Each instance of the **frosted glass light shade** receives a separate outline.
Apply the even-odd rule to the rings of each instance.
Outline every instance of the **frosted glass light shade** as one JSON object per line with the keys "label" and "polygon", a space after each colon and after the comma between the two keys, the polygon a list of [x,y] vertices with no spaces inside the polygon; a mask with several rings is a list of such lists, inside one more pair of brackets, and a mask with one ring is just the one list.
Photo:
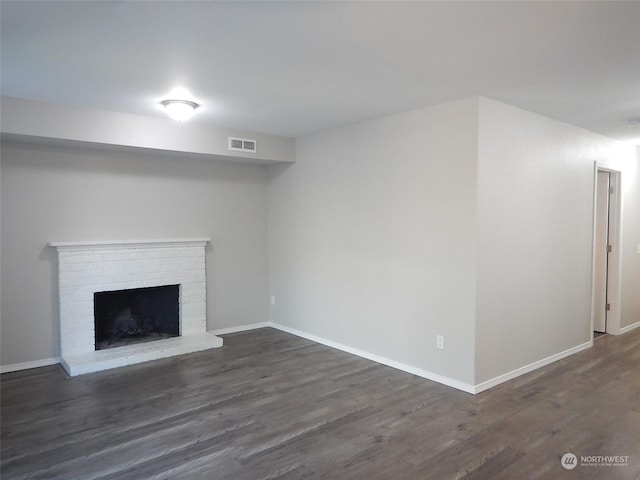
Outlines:
{"label": "frosted glass light shade", "polygon": [[183,100],[166,100],[161,102],[165,109],[168,115],[173,119],[179,121],[186,121],[192,117],[196,109],[199,105],[194,102]]}

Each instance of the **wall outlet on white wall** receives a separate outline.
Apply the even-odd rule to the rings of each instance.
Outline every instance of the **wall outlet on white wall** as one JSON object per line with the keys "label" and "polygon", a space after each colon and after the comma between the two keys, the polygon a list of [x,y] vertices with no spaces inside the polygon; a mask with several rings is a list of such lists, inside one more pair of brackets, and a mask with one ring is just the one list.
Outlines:
{"label": "wall outlet on white wall", "polygon": [[444,337],[441,335],[437,335],[436,338],[436,345],[438,349],[444,349]]}
{"label": "wall outlet on white wall", "polygon": [[637,247],[637,254],[639,254],[640,256],[640,244],[638,244]]}
{"label": "wall outlet on white wall", "polygon": [[270,298],[270,301],[271,305],[275,306],[276,304],[276,300],[275,296],[272,295]]}

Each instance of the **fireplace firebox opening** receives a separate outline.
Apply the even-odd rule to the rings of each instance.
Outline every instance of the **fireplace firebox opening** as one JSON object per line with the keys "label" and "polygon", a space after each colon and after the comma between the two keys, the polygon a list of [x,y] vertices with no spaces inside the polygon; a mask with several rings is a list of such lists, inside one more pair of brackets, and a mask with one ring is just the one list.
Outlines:
{"label": "fireplace firebox opening", "polygon": [[180,285],[168,285],[164,286],[100,292],[94,292],[95,350],[99,350],[175,337],[180,335],[179,303]]}

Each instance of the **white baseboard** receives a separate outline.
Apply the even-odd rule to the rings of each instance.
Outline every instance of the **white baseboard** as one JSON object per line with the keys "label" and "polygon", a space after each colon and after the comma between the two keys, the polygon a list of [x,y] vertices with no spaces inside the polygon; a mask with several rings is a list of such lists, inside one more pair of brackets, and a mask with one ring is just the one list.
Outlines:
{"label": "white baseboard", "polygon": [[484,382],[475,385],[474,389],[474,393],[479,393],[505,382],[520,376],[564,358],[589,348],[593,347],[593,341],[590,341],[571,348],[525,366],[506,373]]}
{"label": "white baseboard", "polygon": [[231,327],[215,330],[212,333],[215,335],[222,335],[240,332],[250,330],[272,326],[267,322],[260,322],[262,323],[257,323],[239,326]]}
{"label": "white baseboard", "polygon": [[[336,342],[273,322],[257,323],[215,330],[209,333],[216,335],[221,335],[251,330],[260,328],[271,327],[336,349],[389,366],[408,373],[449,386],[468,393],[476,394],[564,358],[594,346],[592,341],[584,343],[530,364],[498,376],[482,383],[472,385],[431,372]],[[0,366],[0,373],[5,373],[57,364],[61,362],[61,358],[50,358],[34,361]],[[640,327],[640,321],[621,329],[620,333],[624,333]]]}
{"label": "white baseboard", "polygon": [[[58,358],[52,358],[33,361],[0,366],[0,374],[29,369],[52,365],[62,363],[61,358],[57,357]],[[263,322],[261,323],[257,323],[246,325],[215,330],[211,333],[216,336],[267,327],[271,325],[267,322]]]}
{"label": "white baseboard", "polygon": [[17,371],[24,370],[46,366],[52,365],[60,363],[60,358],[49,358],[45,359],[27,362],[5,365],[0,366],[0,373],[7,373]]}
{"label": "white baseboard", "polygon": [[620,334],[623,334],[640,327],[640,322],[636,322],[636,323],[620,328]]}
{"label": "white baseboard", "polygon": [[461,390],[468,393],[474,393],[474,386],[456,380],[399,362],[355,348],[301,331],[279,324],[270,322],[269,326],[285,332],[343,351],[399,370]]}

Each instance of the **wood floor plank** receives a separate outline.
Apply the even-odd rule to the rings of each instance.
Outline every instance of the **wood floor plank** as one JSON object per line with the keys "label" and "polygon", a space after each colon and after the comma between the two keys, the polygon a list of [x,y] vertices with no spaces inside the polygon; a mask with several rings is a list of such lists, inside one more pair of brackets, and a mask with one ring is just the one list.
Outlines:
{"label": "wood floor plank", "polygon": [[[3,480],[41,479],[88,480],[205,480],[364,479],[368,480],[479,479],[640,479],[640,328],[620,337],[606,336],[598,339],[594,347],[474,396],[274,329],[267,328],[227,335],[223,348],[70,378],[57,365],[1,375],[0,473]],[[621,466],[579,466],[573,470],[564,469],[559,460],[567,451],[579,455],[628,455],[628,464]]]}

